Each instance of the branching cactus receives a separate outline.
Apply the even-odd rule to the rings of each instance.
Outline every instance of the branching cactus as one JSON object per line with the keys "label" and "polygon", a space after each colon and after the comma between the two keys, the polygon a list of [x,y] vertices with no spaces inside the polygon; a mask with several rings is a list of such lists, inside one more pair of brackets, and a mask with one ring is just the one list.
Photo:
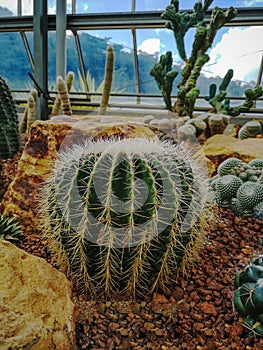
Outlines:
{"label": "branching cactus", "polygon": [[173,52],[169,51],[167,53],[160,56],[160,58],[159,62],[155,64],[150,73],[155,79],[157,83],[158,87],[161,92],[167,109],[171,111],[172,109],[171,95],[172,91],[173,85],[174,80],[178,74],[178,71],[174,71],[172,68],[172,53]]}
{"label": "branching cactus", "polygon": [[120,140],[100,140],[94,143],[88,142],[61,154],[50,179],[45,185],[41,194],[41,211],[43,218],[44,230],[59,264],[70,276],[78,289],[85,289],[97,295],[103,294],[120,293],[131,296],[151,294],[157,285],[164,289],[174,278],[176,269],[183,269],[195,258],[203,236],[206,224],[205,215],[206,180],[201,169],[183,148],[170,143],[152,139],[137,138]]}
{"label": "branching cactus", "polygon": [[[238,12],[233,7],[229,7],[225,12],[217,6],[212,9],[210,21],[207,24],[204,20],[205,13],[214,0],[204,1],[204,6],[200,0],[194,4],[193,12],[189,14],[186,12],[179,12],[179,0],[171,0],[171,4],[166,8],[161,17],[166,20],[166,27],[173,31],[179,55],[186,64],[182,72],[182,78],[178,86],[178,97],[173,108],[176,113],[180,116],[187,115],[191,117],[194,109],[195,102],[199,94],[199,89],[196,88],[197,80],[201,73],[202,68],[209,60],[208,50],[211,46],[219,29],[226,23],[235,17]],[[189,58],[187,57],[185,47],[185,36],[188,30],[195,25],[196,31],[191,53]]]}
{"label": "branching cactus", "polygon": [[0,78],[0,158],[8,158],[14,155],[18,151],[20,147],[19,126],[18,116],[16,108],[9,88],[6,82],[3,78]]}
{"label": "branching cactus", "polygon": [[246,267],[243,271],[237,273],[235,277],[234,286],[234,294],[233,299],[234,305],[237,311],[242,318],[245,326],[251,335],[263,336],[263,256],[259,256],[252,260],[251,264]]}

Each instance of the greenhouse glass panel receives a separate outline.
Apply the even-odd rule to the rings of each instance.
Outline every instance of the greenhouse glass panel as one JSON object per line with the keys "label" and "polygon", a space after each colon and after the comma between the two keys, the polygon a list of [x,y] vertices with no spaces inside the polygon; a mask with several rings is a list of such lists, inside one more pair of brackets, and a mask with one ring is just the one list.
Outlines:
{"label": "greenhouse glass panel", "polygon": [[33,0],[22,0],[21,4],[22,6],[22,15],[33,15]]}
{"label": "greenhouse glass panel", "polygon": [[1,47],[0,54],[0,76],[6,80],[8,84],[11,89],[27,89],[31,82],[27,72],[32,72],[31,68],[26,52],[22,39],[19,33],[7,32],[9,33],[0,33],[0,43]]}
{"label": "greenhouse glass panel", "polygon": [[87,1],[80,0],[76,0],[76,13],[100,13],[121,12],[127,12],[131,11],[132,7],[132,0],[116,0],[112,1],[106,0],[85,0]]}
{"label": "greenhouse glass panel", "polygon": [[[252,1],[244,0],[214,0],[210,7],[211,8],[217,6],[221,8],[227,8],[231,6],[236,7],[234,8],[243,7],[256,7],[263,6],[263,1],[261,0],[250,0]],[[169,4],[170,6],[171,1],[167,0],[154,0],[156,1],[148,0],[136,0],[136,10],[139,11],[151,11],[164,10]],[[180,10],[193,9],[194,4],[198,1],[196,0],[186,0],[184,1],[180,1],[179,4],[179,8]]]}
{"label": "greenhouse glass panel", "polygon": [[[107,45],[112,44],[114,51],[114,70],[113,81],[111,90],[112,94],[125,93],[135,93],[136,89],[135,84],[134,59],[131,30],[104,30],[102,31],[83,31],[79,33],[79,37],[82,50],[83,58],[90,92],[101,93],[101,90],[104,77],[106,55]],[[78,70],[78,62],[73,62],[70,57],[70,52],[68,55],[68,65],[72,67],[75,66],[74,70]],[[111,96],[111,100],[117,102],[117,97]],[[91,100],[97,102],[98,98],[94,96]]]}
{"label": "greenhouse glass panel", "polygon": [[13,15],[17,16],[17,0],[0,0],[0,17],[7,16],[13,16]]}

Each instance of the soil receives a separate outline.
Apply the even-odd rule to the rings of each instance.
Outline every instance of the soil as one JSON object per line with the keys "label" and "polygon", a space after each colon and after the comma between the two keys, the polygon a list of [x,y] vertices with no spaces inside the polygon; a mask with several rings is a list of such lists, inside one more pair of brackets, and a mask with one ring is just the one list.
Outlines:
{"label": "soil", "polygon": [[[263,249],[259,241],[263,236],[263,222],[254,218],[243,218],[235,217],[229,209],[216,208],[215,213],[215,219],[211,222],[209,231],[205,239],[205,243],[200,250],[200,258],[195,264],[189,267],[186,275],[180,274],[174,284],[166,291],[156,290],[151,297],[143,300],[123,299],[93,300],[84,295],[73,294],[78,308],[76,331],[77,350],[86,349],[98,350],[107,349],[154,349],[158,350],[173,349],[199,350],[206,349],[235,349],[240,350],[263,349],[263,339],[249,334],[233,306],[233,283],[236,271],[241,270],[250,262],[251,258],[263,253]],[[30,253],[43,258],[52,264],[52,258],[44,240],[40,234],[33,234],[24,238],[18,246]],[[13,159],[2,163],[1,184],[0,188],[5,189],[15,172],[18,156]]]}

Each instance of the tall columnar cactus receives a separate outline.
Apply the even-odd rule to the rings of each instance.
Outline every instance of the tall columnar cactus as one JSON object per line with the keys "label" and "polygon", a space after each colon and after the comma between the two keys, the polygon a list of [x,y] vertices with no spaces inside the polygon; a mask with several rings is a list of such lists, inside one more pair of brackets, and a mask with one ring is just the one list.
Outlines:
{"label": "tall columnar cactus", "polygon": [[31,89],[30,94],[29,93],[27,104],[25,108],[22,120],[20,124],[20,128],[19,129],[20,133],[28,133],[30,129],[31,125],[32,125],[36,118],[36,107],[35,109],[36,102],[38,98],[38,91],[35,89]]}
{"label": "tall columnar cactus", "polygon": [[172,70],[172,53],[173,52],[169,51],[167,53],[160,56],[160,58],[159,62],[155,64],[150,73],[155,79],[157,83],[158,87],[161,92],[167,109],[170,111],[172,110],[172,105],[171,96],[173,85],[174,80],[177,75],[178,75],[178,71],[176,71]]}
{"label": "tall columnar cactus", "polygon": [[102,96],[99,110],[99,114],[101,115],[105,115],[109,100],[111,89],[113,77],[114,69],[114,51],[112,45],[108,45],[107,50],[106,62],[105,67],[104,83]]}
{"label": "tall columnar cactus", "polygon": [[63,77],[59,76],[57,78],[57,84],[58,94],[54,102],[54,103],[51,114],[54,116],[59,114],[61,109],[62,113],[66,115],[72,115],[72,111],[69,96],[69,92],[71,89],[73,84],[74,78],[75,77],[73,72],[68,72],[66,79],[66,81],[64,81]]}
{"label": "tall columnar cactus", "polygon": [[[189,14],[185,12],[179,13],[179,0],[171,0],[171,4],[166,8],[162,16],[166,21],[166,27],[172,30],[174,34],[179,55],[183,59],[186,64],[182,72],[182,78],[178,86],[178,97],[173,108],[176,113],[180,116],[187,115],[191,117],[194,109],[194,105],[196,100],[199,95],[199,91],[196,87],[197,80],[201,73],[202,67],[209,61],[209,57],[206,52],[211,46],[218,30],[226,23],[235,17],[237,12],[232,6],[225,11],[217,7],[213,8],[210,21],[208,23],[204,22],[204,16],[208,8],[213,1],[212,0],[204,1],[204,5],[202,5],[202,1],[195,2],[193,13]],[[184,37],[189,28],[196,26],[196,32],[189,59],[187,57],[185,49]]]}
{"label": "tall columnar cactus", "polygon": [[129,295],[145,295],[153,292],[156,285],[163,287],[174,278],[175,269],[180,268],[184,269],[188,263],[192,261],[202,240],[205,223],[204,217],[205,181],[200,169],[185,150],[168,142],[138,138],[132,139],[99,141],[78,146],[61,155],[55,167],[53,175],[43,188],[41,209],[45,231],[50,243],[51,248],[57,257],[60,265],[68,273],[79,288],[84,288],[96,294],[104,293],[119,292]]}
{"label": "tall columnar cactus", "polygon": [[263,256],[259,256],[256,258],[252,259],[251,263],[242,271],[237,273],[235,277],[234,286],[234,294],[233,299],[234,305],[236,309],[239,314],[243,319],[244,324],[250,335],[263,336]]}
{"label": "tall columnar cactus", "polygon": [[18,116],[16,108],[9,88],[5,80],[0,77],[0,158],[7,158],[11,157],[18,151],[20,147],[19,126]]}

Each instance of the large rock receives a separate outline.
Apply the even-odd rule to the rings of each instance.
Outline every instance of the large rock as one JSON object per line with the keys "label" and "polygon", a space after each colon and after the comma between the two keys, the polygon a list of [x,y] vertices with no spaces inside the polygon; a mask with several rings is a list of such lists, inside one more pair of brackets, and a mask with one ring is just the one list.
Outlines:
{"label": "large rock", "polygon": [[250,138],[242,140],[235,138],[231,136],[221,135],[216,135],[209,138],[202,147],[202,151],[205,157],[206,157],[212,162],[209,162],[209,171],[210,175],[214,175],[219,164],[227,158],[232,157],[236,157],[240,159],[245,162],[249,162],[251,160],[255,158],[263,158],[263,139]]}
{"label": "large rock", "polygon": [[146,126],[138,122],[131,123],[119,118],[114,121],[107,122],[107,118],[102,122],[96,118],[80,117],[73,117],[59,116],[47,121],[37,121],[32,125],[29,137],[18,165],[18,169],[15,178],[10,185],[1,203],[2,209],[7,215],[16,216],[22,225],[24,232],[31,233],[38,229],[38,200],[39,188],[43,182],[48,176],[57,158],[59,152],[70,146],[74,143],[79,143],[87,139],[97,139],[107,137],[117,136],[121,138],[126,137],[138,137],[142,136],[149,137],[153,137],[155,133]]}
{"label": "large rock", "polygon": [[71,285],[64,275],[56,270],[44,260],[29,254],[18,248],[6,241],[0,240],[0,272],[1,276],[0,285],[0,350],[20,349],[41,350],[72,350],[76,349],[75,340],[75,325],[76,311],[75,306],[71,299]]}

